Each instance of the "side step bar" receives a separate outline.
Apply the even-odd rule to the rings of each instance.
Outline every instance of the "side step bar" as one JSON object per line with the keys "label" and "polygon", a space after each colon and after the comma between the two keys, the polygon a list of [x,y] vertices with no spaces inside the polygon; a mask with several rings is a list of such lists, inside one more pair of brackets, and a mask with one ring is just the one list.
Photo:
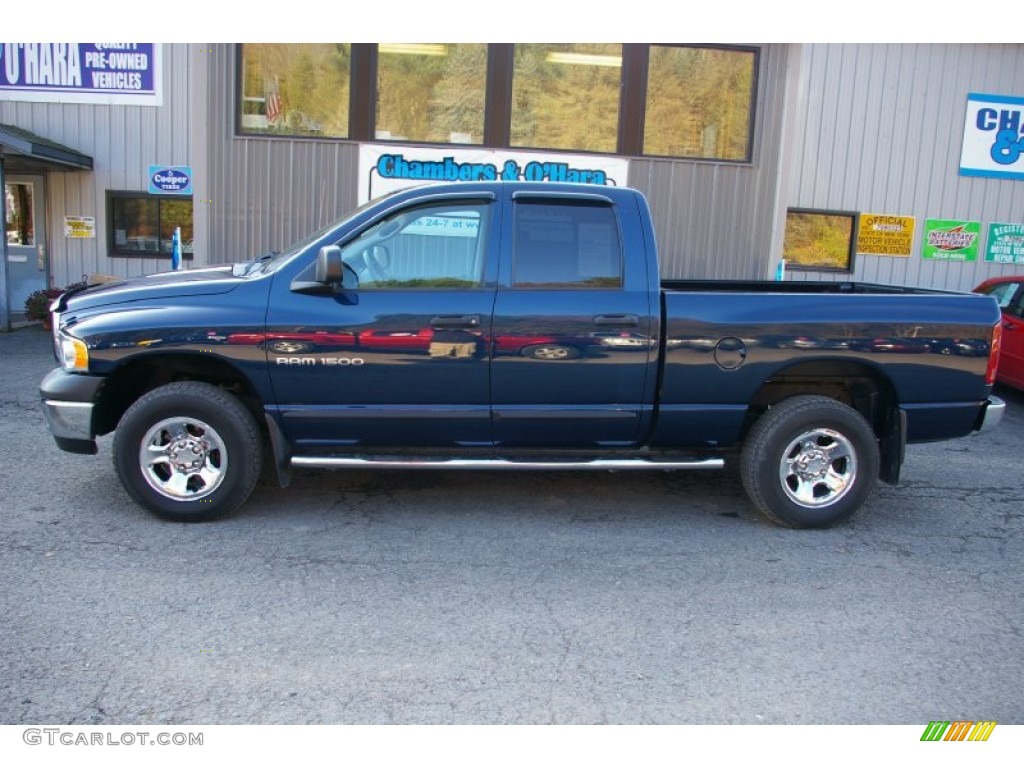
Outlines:
{"label": "side step bar", "polygon": [[368,469],[419,469],[438,470],[447,469],[470,470],[673,470],[721,469],[725,466],[722,458],[683,460],[607,459],[557,461],[553,460],[469,459],[448,458],[386,457],[369,458],[296,456],[290,460],[293,467]]}

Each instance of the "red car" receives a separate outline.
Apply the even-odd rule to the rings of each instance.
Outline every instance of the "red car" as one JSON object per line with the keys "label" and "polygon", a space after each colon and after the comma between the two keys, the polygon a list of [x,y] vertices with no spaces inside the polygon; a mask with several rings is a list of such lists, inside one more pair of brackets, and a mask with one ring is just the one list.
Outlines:
{"label": "red car", "polygon": [[1003,330],[1001,349],[997,372],[997,381],[1015,388],[1024,390],[1024,276],[1004,276],[988,279],[975,288],[974,292],[990,295],[996,298],[1001,309]]}

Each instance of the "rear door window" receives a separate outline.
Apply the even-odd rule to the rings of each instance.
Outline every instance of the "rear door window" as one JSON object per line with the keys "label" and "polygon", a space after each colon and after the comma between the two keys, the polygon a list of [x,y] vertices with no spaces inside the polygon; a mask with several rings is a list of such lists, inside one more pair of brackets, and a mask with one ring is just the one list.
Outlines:
{"label": "rear door window", "polygon": [[623,286],[621,236],[612,205],[579,201],[517,201],[513,237],[513,287],[523,289],[615,289]]}

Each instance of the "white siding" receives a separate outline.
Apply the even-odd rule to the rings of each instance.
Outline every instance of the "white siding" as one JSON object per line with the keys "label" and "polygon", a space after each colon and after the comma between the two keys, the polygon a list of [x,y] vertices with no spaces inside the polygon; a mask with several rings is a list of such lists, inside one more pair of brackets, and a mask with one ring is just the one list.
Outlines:
{"label": "white siding", "polygon": [[235,136],[236,66],[236,46],[221,44],[205,47],[210,51],[208,84],[202,103],[196,105],[206,126],[209,164],[204,178],[208,195],[197,188],[197,200],[204,195],[213,201],[203,215],[209,215],[209,252],[214,261],[231,261],[251,258],[271,250],[281,250],[357,207],[358,143],[323,139]]}
{"label": "white siding", "polygon": [[[789,153],[792,164],[786,201],[789,206],[914,216],[917,220],[913,253],[909,258],[857,255],[854,280],[968,291],[986,277],[1024,271],[1024,266],[985,264],[982,250],[976,263],[925,261],[919,256],[925,218],[982,221],[982,249],[989,222],[1024,223],[1024,181],[963,177],[958,174],[967,93],[976,92],[1024,97],[1024,45],[894,44],[802,45],[798,99],[792,104],[798,113]],[[852,276],[790,270],[786,279],[850,280]]]}

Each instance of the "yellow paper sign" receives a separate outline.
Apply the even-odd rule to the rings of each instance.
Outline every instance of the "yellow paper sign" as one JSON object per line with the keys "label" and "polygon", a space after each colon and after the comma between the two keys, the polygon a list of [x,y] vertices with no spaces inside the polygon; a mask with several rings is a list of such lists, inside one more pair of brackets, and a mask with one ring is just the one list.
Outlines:
{"label": "yellow paper sign", "polygon": [[915,217],[865,213],[859,216],[857,252],[863,254],[909,257],[912,251]]}

